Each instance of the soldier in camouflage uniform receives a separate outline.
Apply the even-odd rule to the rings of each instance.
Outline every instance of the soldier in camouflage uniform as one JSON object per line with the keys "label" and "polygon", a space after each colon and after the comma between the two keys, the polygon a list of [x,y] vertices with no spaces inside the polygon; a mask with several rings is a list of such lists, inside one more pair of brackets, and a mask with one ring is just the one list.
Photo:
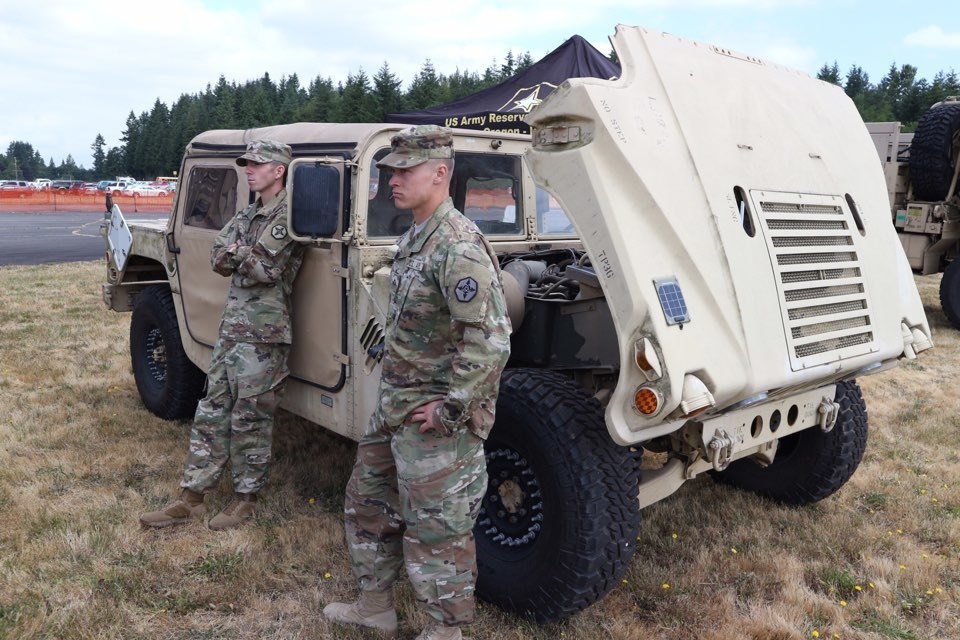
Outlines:
{"label": "soldier in camouflage uniform", "polygon": [[380,387],[381,402],[358,446],[357,459],[346,490],[345,511],[346,536],[361,594],[357,603],[332,603],[323,610],[329,620],[375,628],[388,636],[397,633],[397,619],[393,601],[393,584],[404,564],[417,599],[434,620],[418,639],[461,638],[460,626],[472,621],[475,613],[476,550],[472,531],[487,484],[483,443],[493,425],[500,375],[509,355],[510,328],[496,255],[474,223],[455,209],[448,193],[453,166],[452,136],[448,130],[430,125],[412,128],[392,138],[392,151],[377,166],[393,169],[390,184],[397,207],[412,210],[415,224],[401,238],[391,273],[391,293]]}
{"label": "soldier in camouflage uniform", "polygon": [[290,146],[267,139],[251,142],[236,163],[243,167],[250,189],[258,194],[257,200],[234,217],[216,237],[210,258],[214,272],[232,279],[207,379],[207,395],[197,406],[179,499],[161,510],[145,514],[139,519],[144,527],[163,527],[187,522],[204,514],[203,495],[215,487],[229,461],[236,496],[225,510],[211,520],[208,527],[218,530],[236,526],[253,514],[258,493],[265,485],[271,458],[273,417],[282,395],[291,340],[290,294],[303,257],[303,246],[293,241],[287,233],[287,196],[283,183],[291,156]]}

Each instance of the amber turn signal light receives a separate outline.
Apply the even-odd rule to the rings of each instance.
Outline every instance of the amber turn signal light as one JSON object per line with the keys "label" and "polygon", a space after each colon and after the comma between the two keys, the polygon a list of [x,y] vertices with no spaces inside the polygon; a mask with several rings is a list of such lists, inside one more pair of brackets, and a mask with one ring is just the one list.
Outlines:
{"label": "amber turn signal light", "polygon": [[651,416],[656,414],[661,409],[661,398],[659,393],[654,389],[647,387],[640,387],[635,391],[634,405],[637,411],[643,415]]}

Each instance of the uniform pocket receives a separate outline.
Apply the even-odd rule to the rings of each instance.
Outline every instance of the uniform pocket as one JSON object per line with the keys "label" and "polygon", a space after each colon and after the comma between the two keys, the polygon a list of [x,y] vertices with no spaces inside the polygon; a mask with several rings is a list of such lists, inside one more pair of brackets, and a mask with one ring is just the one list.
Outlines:
{"label": "uniform pocket", "polygon": [[478,454],[458,460],[455,464],[430,475],[405,481],[410,509],[407,519],[408,532],[414,533],[422,545],[442,547],[445,542],[455,540],[470,533],[479,511],[480,504],[486,489],[487,477],[482,447]]}

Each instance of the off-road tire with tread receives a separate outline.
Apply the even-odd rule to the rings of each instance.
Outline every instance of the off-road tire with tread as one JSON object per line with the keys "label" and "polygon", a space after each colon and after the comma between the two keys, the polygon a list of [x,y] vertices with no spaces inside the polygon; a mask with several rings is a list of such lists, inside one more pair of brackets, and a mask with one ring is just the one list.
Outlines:
{"label": "off-road tire with tread", "polygon": [[135,300],[130,325],[130,344],[131,360],[135,381],[143,403],[152,413],[164,419],[173,420],[193,417],[198,402],[203,394],[205,375],[188,357],[183,348],[174,304],[168,285],[154,285],[146,288],[138,294]]}
{"label": "off-road tire with tread", "polygon": [[913,199],[919,201],[943,201],[952,195],[947,193],[955,170],[955,154],[954,137],[960,128],[960,102],[950,102],[931,107],[921,116],[911,144],[909,157],[910,179],[913,189]]}
{"label": "off-road tire with tread", "polygon": [[543,622],[565,619],[594,603],[619,582],[633,555],[641,517],[638,498],[640,453],[613,443],[606,429],[602,407],[593,397],[561,374],[542,370],[514,369],[503,373],[494,427],[485,445],[489,482],[475,530],[479,570],[478,597],[508,611]]}
{"label": "off-road tire with tread", "polygon": [[947,318],[953,328],[960,330],[960,259],[955,259],[949,263],[943,273],[940,284],[939,290],[939,294],[942,311]]}
{"label": "off-road tire with tread", "polygon": [[853,380],[837,383],[835,400],[841,407],[833,430],[825,433],[818,427],[809,428],[781,439],[773,463],[765,468],[749,458],[736,461],[720,473],[711,472],[713,478],[719,482],[754,492],[780,502],[793,505],[812,504],[827,497],[842,487],[850,478],[862,460],[867,440],[868,425],[866,407],[859,387]]}

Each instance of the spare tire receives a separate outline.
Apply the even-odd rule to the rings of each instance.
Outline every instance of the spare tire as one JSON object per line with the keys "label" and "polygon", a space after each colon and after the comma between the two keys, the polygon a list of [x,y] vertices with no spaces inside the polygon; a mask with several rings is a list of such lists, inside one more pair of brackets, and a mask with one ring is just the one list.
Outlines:
{"label": "spare tire", "polygon": [[955,137],[960,127],[960,102],[948,102],[929,108],[921,118],[911,144],[909,162],[911,183],[913,187],[913,199],[921,201],[941,201],[950,198],[948,191],[954,174],[957,151]]}

